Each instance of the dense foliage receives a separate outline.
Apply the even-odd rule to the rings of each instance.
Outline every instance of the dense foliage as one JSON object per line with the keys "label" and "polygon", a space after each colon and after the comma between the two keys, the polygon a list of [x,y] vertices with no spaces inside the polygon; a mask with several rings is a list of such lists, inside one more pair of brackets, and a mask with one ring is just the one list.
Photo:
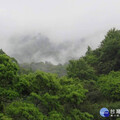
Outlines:
{"label": "dense foliage", "polygon": [[[120,109],[120,101],[119,103],[120,97],[120,31],[115,29],[111,29],[107,34],[98,49],[92,50],[88,45],[88,50],[84,56],[77,60],[70,60],[68,65],[63,65],[54,66],[49,63],[37,63],[25,64],[20,66],[14,58],[11,58],[7,55],[0,49],[0,120],[105,120],[105,118],[100,116],[99,112],[102,107],[105,107],[109,109]],[[109,117],[108,120],[119,120],[119,119]],[[56,72],[58,74],[52,74]],[[68,67],[65,71],[66,66]],[[42,72],[46,70],[46,72]],[[40,70],[42,71],[35,71]]]}
{"label": "dense foliage", "polygon": [[76,81],[76,83],[71,77],[70,79],[66,77],[60,78],[57,75],[49,73],[45,73],[40,71],[36,71],[35,73],[24,74],[20,75],[18,73],[18,68],[17,63],[13,61],[10,57],[5,54],[1,54],[0,57],[0,101],[0,115],[1,119],[20,120],[57,120],[57,119],[61,120],[66,119],[70,120],[75,119],[79,119],[83,118],[87,120],[93,118],[93,116],[86,112],[81,112],[77,106],[81,105],[81,104],[84,100],[86,98],[85,93],[86,95],[87,90],[83,88],[82,84]]}

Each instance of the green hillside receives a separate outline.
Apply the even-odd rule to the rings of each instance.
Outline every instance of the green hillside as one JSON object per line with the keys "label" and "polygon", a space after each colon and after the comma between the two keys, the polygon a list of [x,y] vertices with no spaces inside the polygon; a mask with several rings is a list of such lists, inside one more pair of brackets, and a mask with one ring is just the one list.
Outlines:
{"label": "green hillside", "polygon": [[29,63],[19,65],[15,59],[10,57],[0,50],[0,120],[120,120],[116,117],[108,117],[107,119],[101,116],[100,115],[99,110],[104,107],[110,109],[108,110],[115,109],[120,109],[120,30],[112,29],[106,34],[104,39],[100,45],[97,49],[93,50],[88,46],[88,50],[84,56],[77,60],[70,60],[68,64],[62,65],[61,64],[57,65],[53,65],[47,62],[34,63],[28,64]]}

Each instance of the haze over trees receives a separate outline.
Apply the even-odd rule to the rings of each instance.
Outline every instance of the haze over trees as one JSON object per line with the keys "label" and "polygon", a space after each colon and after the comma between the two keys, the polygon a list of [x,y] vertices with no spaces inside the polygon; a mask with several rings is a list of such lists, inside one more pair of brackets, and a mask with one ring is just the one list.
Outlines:
{"label": "haze over trees", "polygon": [[[53,65],[49,63],[35,63],[19,65],[15,59],[10,57],[0,49],[0,119],[3,120],[105,120],[105,118],[102,118],[99,114],[100,109],[103,107],[110,109],[116,109],[120,108],[120,47],[120,30],[112,29],[109,30],[101,44],[97,49],[93,50],[88,45],[88,49],[85,55],[77,60],[70,60],[68,64],[62,65]],[[109,117],[108,119],[113,120]]]}

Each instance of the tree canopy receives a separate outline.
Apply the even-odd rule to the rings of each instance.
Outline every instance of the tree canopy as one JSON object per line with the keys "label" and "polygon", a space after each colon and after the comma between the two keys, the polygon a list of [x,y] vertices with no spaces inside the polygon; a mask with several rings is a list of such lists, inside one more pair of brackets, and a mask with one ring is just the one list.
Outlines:
{"label": "tree canopy", "polygon": [[[98,48],[94,50],[89,46],[85,55],[80,58],[76,60],[70,60],[68,64],[55,66],[48,63],[35,63],[19,65],[16,59],[8,56],[4,51],[0,50],[0,120],[104,120],[106,119],[99,114],[101,108],[105,107],[109,109],[116,109],[120,108],[120,101],[119,103],[120,97],[120,31],[115,29],[111,29],[106,35],[104,40],[103,40]],[[113,120],[109,115],[108,120]],[[45,72],[46,68],[49,70]]]}

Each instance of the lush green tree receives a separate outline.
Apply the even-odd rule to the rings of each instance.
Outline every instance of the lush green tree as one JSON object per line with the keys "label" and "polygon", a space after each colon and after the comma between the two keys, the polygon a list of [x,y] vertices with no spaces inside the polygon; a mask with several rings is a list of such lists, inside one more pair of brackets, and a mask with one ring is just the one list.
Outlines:
{"label": "lush green tree", "polygon": [[56,94],[59,89],[61,89],[61,84],[60,86],[59,80],[57,76],[57,75],[49,73],[47,73],[40,71],[36,71],[38,72],[27,74],[29,75],[21,75],[19,76],[19,80],[16,85],[16,89],[18,90],[21,95],[28,95],[32,92],[43,94],[47,93],[52,94]]}
{"label": "lush green tree", "polygon": [[83,80],[95,79],[96,77],[94,68],[89,65],[83,58],[78,59],[80,60],[70,60],[68,65],[67,70],[68,77],[77,78]]}
{"label": "lush green tree", "polygon": [[62,114],[57,112],[58,111],[51,111],[49,114],[49,116],[47,120],[64,120],[64,118]]}
{"label": "lush green tree", "polygon": [[103,75],[99,78],[98,83],[98,87],[99,85],[100,90],[104,96],[111,100],[120,100],[120,93],[119,95],[120,91],[120,72],[113,72],[115,71],[111,72],[107,75]]}
{"label": "lush green tree", "polygon": [[60,92],[60,96],[59,100],[60,98],[60,102],[64,107],[64,114],[67,114],[64,116],[68,116],[68,118],[65,119],[68,119],[72,120],[71,117],[69,118],[69,114],[71,114],[70,111],[71,111],[81,105],[82,105],[82,104],[86,97],[87,90],[83,88],[82,84],[79,82],[77,81],[79,80],[75,80],[71,78],[69,78],[69,79],[65,77],[62,77],[60,80],[60,82],[62,86],[62,88]]}
{"label": "lush green tree", "polygon": [[104,40],[102,42],[100,48],[95,50],[96,52],[99,51],[99,53],[100,53],[98,57],[99,57],[98,62],[97,68],[98,72],[98,73],[102,74],[101,73],[105,74],[108,73],[113,70],[115,71],[120,70],[120,60],[119,62],[120,56],[120,31],[115,29],[110,29],[112,30],[108,31],[107,35],[106,35]]}
{"label": "lush green tree", "polygon": [[16,88],[14,87],[18,80],[18,73],[17,75],[18,70],[18,66],[17,65],[10,57],[5,54],[0,54],[0,107],[1,105],[0,111],[3,111],[4,113],[4,107],[7,103],[12,101],[13,100],[14,100],[19,97],[19,93],[16,93],[18,92],[14,89]]}
{"label": "lush green tree", "polygon": [[15,98],[19,97],[19,93],[14,90],[10,89],[8,89],[0,88],[0,98],[1,102],[6,102],[4,103],[9,102],[12,100],[17,99]]}
{"label": "lush green tree", "polygon": [[88,90],[88,92],[86,94],[86,100],[85,98],[84,102],[89,102],[87,101],[91,102],[91,104],[103,101],[104,99],[104,97],[99,89],[97,85],[97,81],[91,80],[87,81],[85,81],[83,82],[84,88]]}
{"label": "lush green tree", "polygon": [[14,84],[16,81],[18,77],[17,75],[18,69],[18,68],[17,64],[13,62],[11,58],[5,54],[1,54],[0,57],[0,87],[5,87],[3,88],[9,87],[9,86]]}
{"label": "lush green tree", "polygon": [[2,113],[0,113],[0,120],[13,120],[13,119],[7,116]]}
{"label": "lush green tree", "polygon": [[85,61],[95,69],[98,75],[101,74],[106,74],[113,70],[116,71],[120,70],[120,60],[119,62],[120,56],[120,30],[116,30],[114,27],[113,29],[109,30],[104,39],[101,43],[99,47],[97,49],[93,50],[88,46],[88,49],[85,56],[83,57]]}
{"label": "lush green tree", "polygon": [[71,114],[72,120],[93,120],[93,116],[86,112],[85,113],[81,113],[80,110],[76,109],[73,109],[71,112]]}
{"label": "lush green tree", "polygon": [[[92,48],[88,46],[88,49],[84,57],[83,58],[87,63],[88,64],[94,68],[97,73],[97,67],[96,67],[98,63],[98,58],[100,58],[96,55],[98,54],[93,51],[95,50],[90,49]],[[96,48],[96,50],[97,50],[97,49]]]}
{"label": "lush green tree", "polygon": [[61,111],[62,113],[63,109],[62,105],[60,105],[59,96],[57,95],[50,95],[49,93],[45,93],[44,95],[37,94],[35,93],[31,93],[29,97],[28,96],[27,100],[30,101],[35,104],[35,106],[39,108],[41,112],[42,111],[45,115],[46,114],[52,111],[53,110],[59,111],[60,112]]}
{"label": "lush green tree", "polygon": [[49,73],[47,73],[38,71],[34,73],[35,77],[34,81],[33,82],[35,92],[38,93],[38,91],[40,91],[42,95],[43,94],[47,92],[50,94],[55,94],[60,90],[58,89],[62,89],[61,88],[58,77],[57,76],[57,75]]}
{"label": "lush green tree", "polygon": [[6,111],[6,115],[10,117],[14,120],[43,120],[44,117],[42,113],[40,112],[39,112],[38,108],[34,106],[34,104],[27,103],[19,101],[14,101],[16,102],[12,102],[8,107],[7,105]]}
{"label": "lush green tree", "polygon": [[61,94],[61,98],[60,98],[62,102],[66,103],[70,103],[68,104],[73,105],[73,107],[77,106],[78,105],[83,102],[83,101],[85,98],[85,93],[88,91],[84,89],[83,88],[81,84],[71,84],[69,85],[65,85],[62,87]]}
{"label": "lush green tree", "polygon": [[31,73],[27,75],[24,74],[19,76],[19,79],[15,86],[16,90],[18,91],[22,98],[22,96],[27,96],[32,92],[34,91],[34,87],[33,82],[35,78],[35,75]]}

